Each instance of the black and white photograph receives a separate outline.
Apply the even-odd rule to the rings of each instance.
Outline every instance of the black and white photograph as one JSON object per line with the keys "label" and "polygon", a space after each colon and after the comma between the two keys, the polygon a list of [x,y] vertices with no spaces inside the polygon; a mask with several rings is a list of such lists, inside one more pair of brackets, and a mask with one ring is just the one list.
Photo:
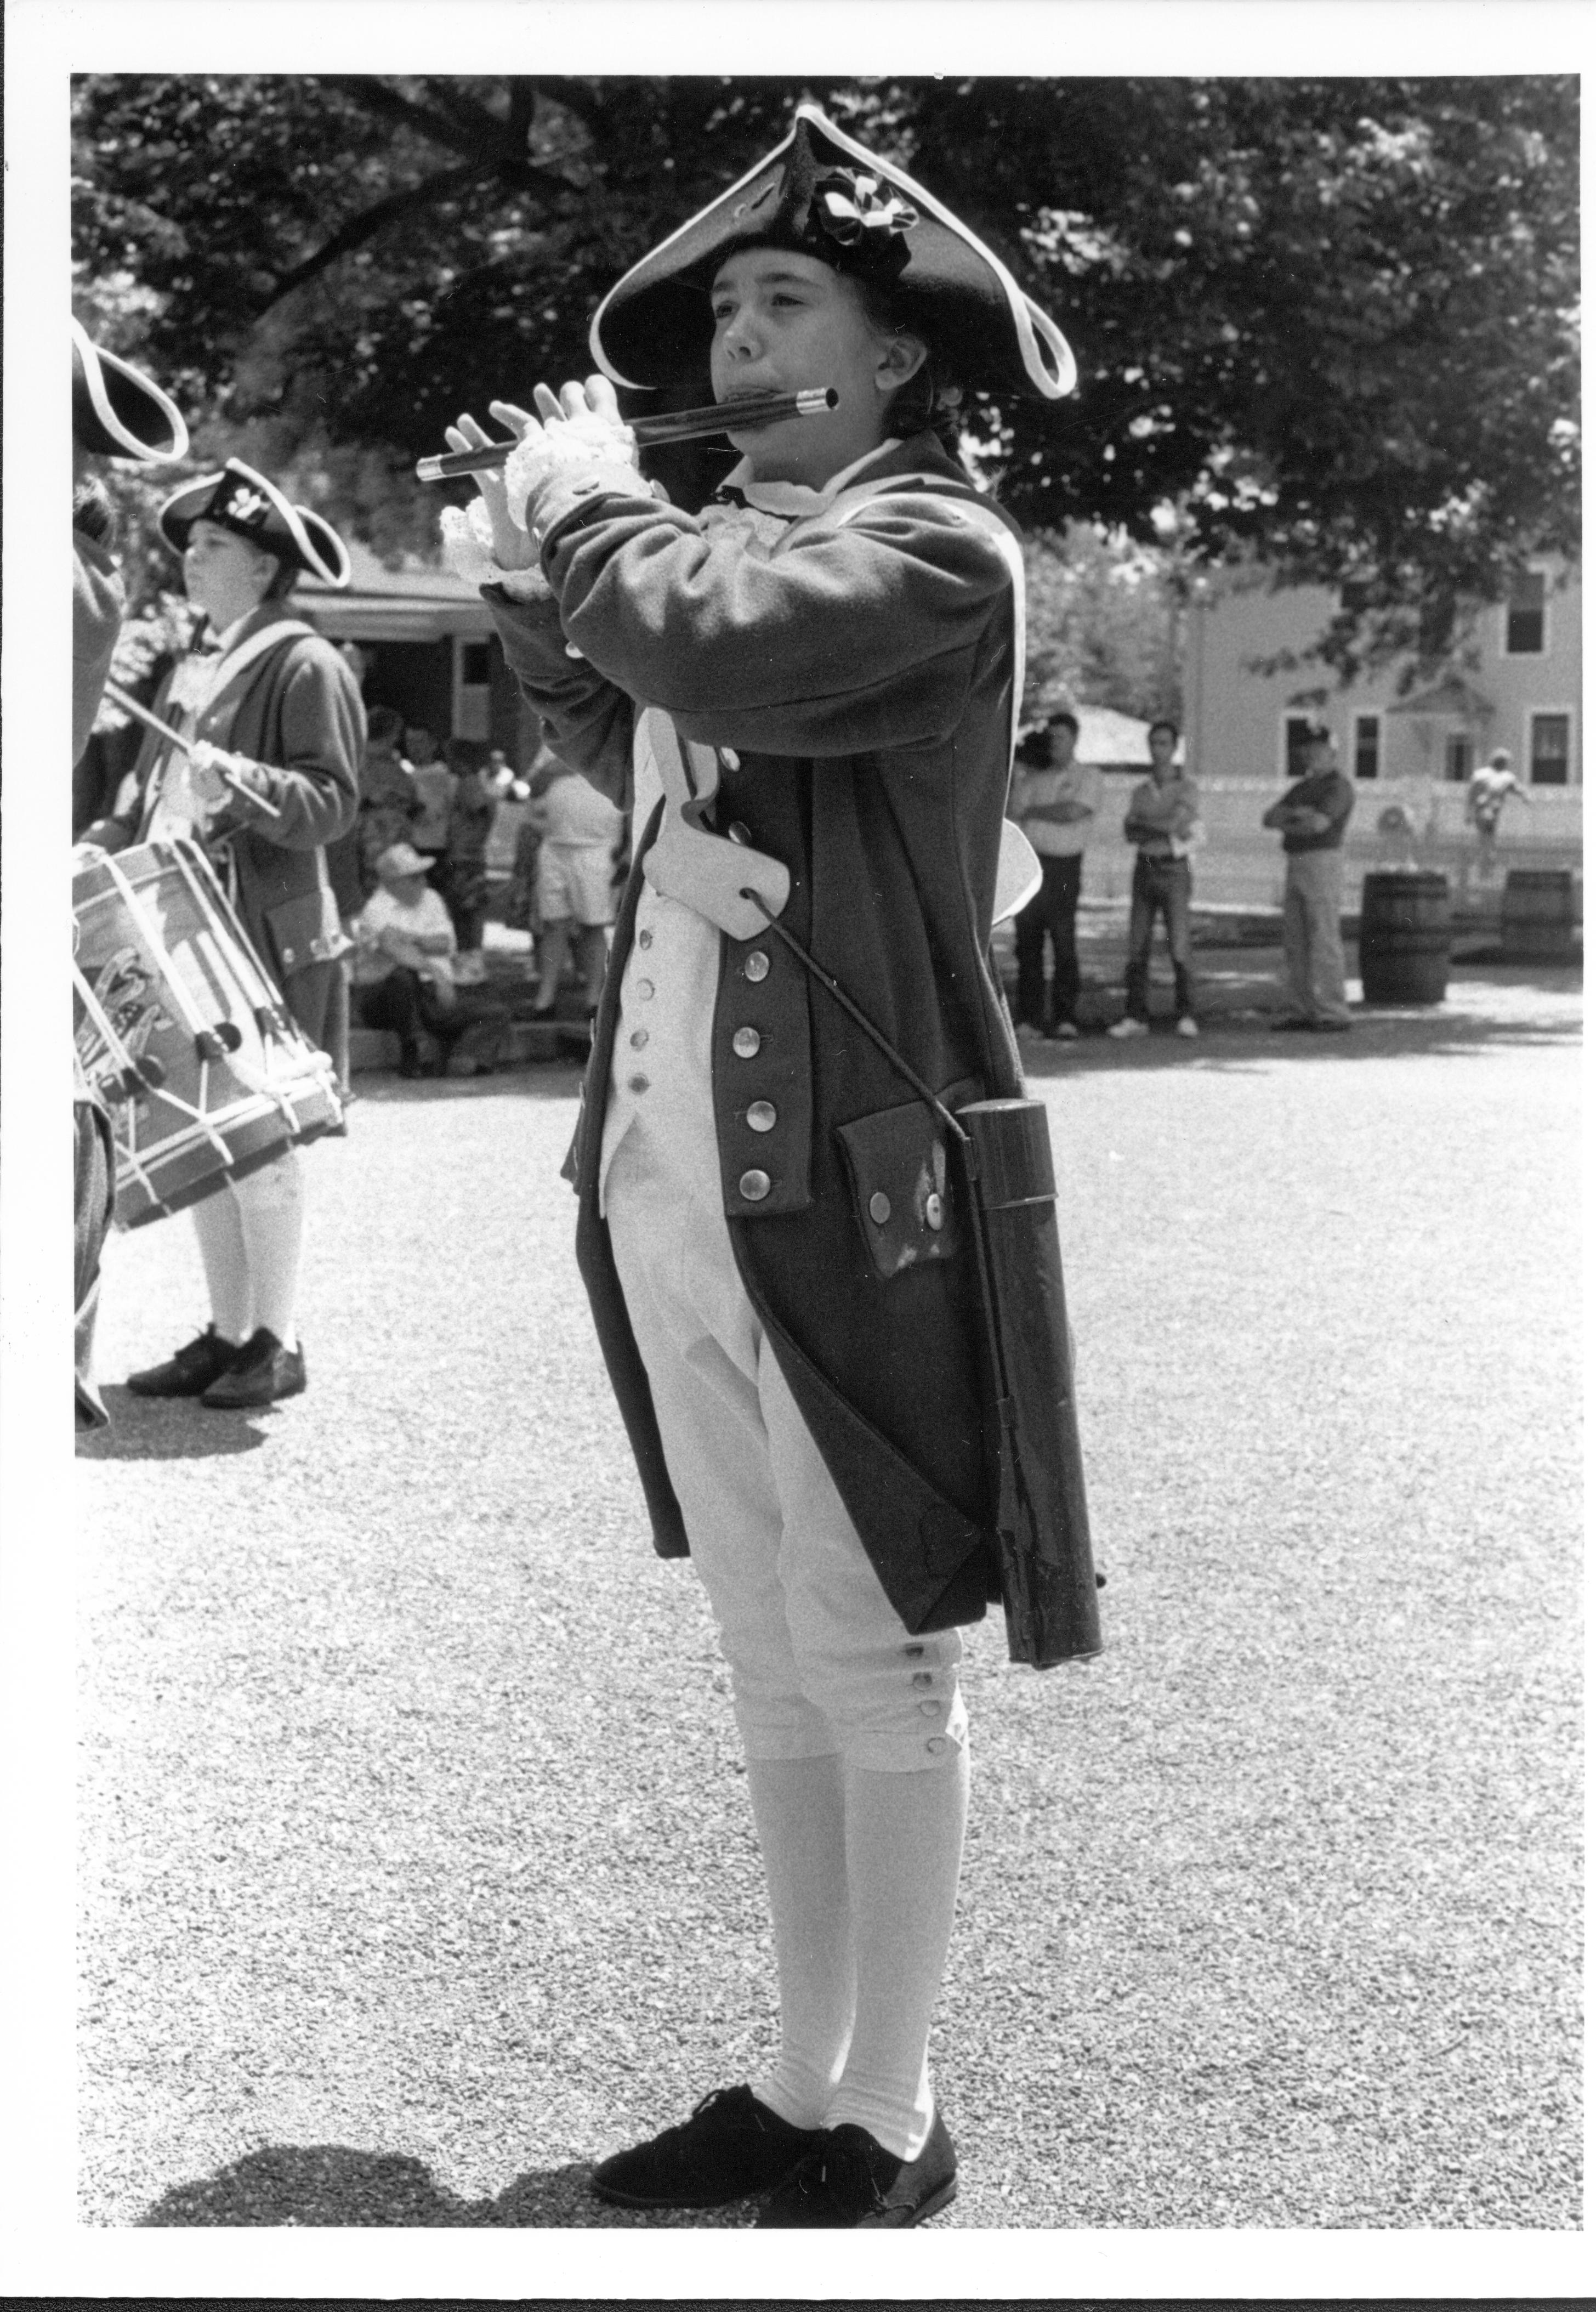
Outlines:
{"label": "black and white photograph", "polygon": [[[9,4],[7,10],[4,1166],[0,1177],[0,1538],[6,1666],[7,2285],[18,2294],[1003,2298],[1586,2295],[1583,1974],[1581,9],[1557,5],[920,5]],[[74,1414],[65,1428],[65,1083],[71,1042]],[[71,338],[71,775],[60,516]],[[896,2251],[741,2234],[921,2230]]]}

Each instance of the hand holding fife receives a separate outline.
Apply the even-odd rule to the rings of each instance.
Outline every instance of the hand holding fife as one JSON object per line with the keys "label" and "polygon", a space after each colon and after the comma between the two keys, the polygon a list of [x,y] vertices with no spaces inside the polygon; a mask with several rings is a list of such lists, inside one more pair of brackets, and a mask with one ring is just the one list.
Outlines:
{"label": "hand holding fife", "polygon": [[[596,375],[582,384],[567,382],[558,398],[546,385],[535,388],[536,414],[502,400],[490,404],[490,415],[516,436],[517,446],[501,469],[475,475],[493,559],[502,570],[534,568],[537,554],[526,530],[526,503],[532,490],[555,466],[606,461],[636,465],[636,443],[621,418],[613,385]],[[451,451],[485,447],[491,437],[467,413],[444,434]],[[444,520],[445,540],[454,546],[463,528],[481,545],[482,521],[467,523],[458,512],[455,522]]]}

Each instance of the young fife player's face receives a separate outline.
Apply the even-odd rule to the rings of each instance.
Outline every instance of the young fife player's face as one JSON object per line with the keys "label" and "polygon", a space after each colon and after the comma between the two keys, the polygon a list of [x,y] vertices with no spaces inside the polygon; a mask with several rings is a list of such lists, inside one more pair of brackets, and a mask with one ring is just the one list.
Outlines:
{"label": "young fife player's face", "polygon": [[183,577],[188,598],[205,611],[219,632],[254,609],[263,598],[275,569],[275,560],[236,531],[201,517],[191,523],[183,555]]}
{"label": "young fife player's face", "polygon": [[815,488],[879,444],[891,397],[920,368],[925,351],[913,337],[884,331],[868,318],[857,285],[817,258],[774,248],[737,251],[719,268],[712,289],[711,379],[716,400],[829,386],[838,393],[838,406],[825,414],[729,435],[747,458],[755,479],[799,481]]}

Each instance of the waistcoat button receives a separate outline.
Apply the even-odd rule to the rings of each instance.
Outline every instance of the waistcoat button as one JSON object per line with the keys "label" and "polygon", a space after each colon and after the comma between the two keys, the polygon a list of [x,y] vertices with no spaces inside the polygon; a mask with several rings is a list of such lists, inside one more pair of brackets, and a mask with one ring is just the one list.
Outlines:
{"label": "waistcoat button", "polygon": [[725,769],[734,772],[740,768],[740,758],[737,752],[729,748],[722,748],[718,750],[720,763]]}
{"label": "waistcoat button", "polygon": [[746,1120],[750,1128],[758,1133],[767,1133],[774,1127],[777,1120],[777,1112],[772,1102],[762,1100],[752,1103],[746,1112]]}
{"label": "waistcoat button", "polygon": [[639,1029],[632,1032],[629,1038],[630,1046],[635,1049],[641,1049],[646,1046],[649,1040],[649,1031]]}
{"label": "waistcoat button", "polygon": [[653,941],[653,936],[652,931],[645,928],[640,931],[638,934],[638,944],[644,949],[650,948]]}
{"label": "waistcoat button", "polygon": [[884,1192],[877,1191],[869,1199],[868,1210],[871,1219],[878,1225],[884,1226],[890,1220],[892,1210],[890,1199]]}
{"label": "waistcoat button", "polygon": [[654,984],[647,978],[638,979],[635,984],[633,992],[640,1000],[650,1000],[655,993]]}
{"label": "waistcoat button", "polygon": [[746,1200],[753,1202],[762,1201],[770,1192],[772,1186],[770,1176],[763,1170],[755,1169],[746,1171],[742,1175],[738,1184],[740,1195]]}
{"label": "waistcoat button", "polygon": [[634,1074],[628,1079],[628,1088],[633,1094],[641,1094],[649,1089],[649,1079],[643,1074]]}
{"label": "waistcoat button", "polygon": [[728,829],[728,837],[734,843],[745,847],[752,845],[752,839],[750,832],[745,824],[739,821],[731,823]]}
{"label": "waistcoat button", "polygon": [[732,1038],[732,1046],[735,1055],[740,1058],[748,1059],[755,1056],[761,1048],[762,1039],[758,1030],[749,1025],[736,1029]]}
{"label": "waistcoat button", "polygon": [[755,950],[746,957],[744,966],[745,976],[749,981],[756,984],[763,981],[769,974],[771,964],[769,956],[765,951]]}

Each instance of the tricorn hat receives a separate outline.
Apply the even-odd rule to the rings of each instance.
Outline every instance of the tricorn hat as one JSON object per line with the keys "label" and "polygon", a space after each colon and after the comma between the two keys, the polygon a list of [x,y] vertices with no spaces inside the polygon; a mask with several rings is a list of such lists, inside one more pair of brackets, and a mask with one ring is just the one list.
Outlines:
{"label": "tricorn hat", "polygon": [[325,520],[308,508],[292,504],[271,482],[240,460],[229,459],[222,471],[187,484],[164,503],[159,516],[161,532],[175,553],[184,552],[193,522],[203,518],[246,538],[250,543],[301,567],[336,588],[346,588],[352,576],[349,556],[339,536]]}
{"label": "tricorn hat", "polygon": [[1077,364],[1059,328],[1026,296],[1002,261],[961,221],[896,164],[879,158],[838,128],[813,104],[803,103],[780,145],[633,267],[603,300],[591,323],[590,347],[598,367],[618,385],[659,387],[702,371],[710,333],[706,294],[719,265],[737,247],[771,245],[796,250],[890,286],[906,323],[920,320],[963,385],[1056,399],[1073,390]]}
{"label": "tricorn hat", "polygon": [[148,463],[167,462],[185,455],[189,439],[183,417],[169,397],[126,361],[96,346],[76,317],[72,319],[73,385],[73,423],[74,441],[93,454]]}

